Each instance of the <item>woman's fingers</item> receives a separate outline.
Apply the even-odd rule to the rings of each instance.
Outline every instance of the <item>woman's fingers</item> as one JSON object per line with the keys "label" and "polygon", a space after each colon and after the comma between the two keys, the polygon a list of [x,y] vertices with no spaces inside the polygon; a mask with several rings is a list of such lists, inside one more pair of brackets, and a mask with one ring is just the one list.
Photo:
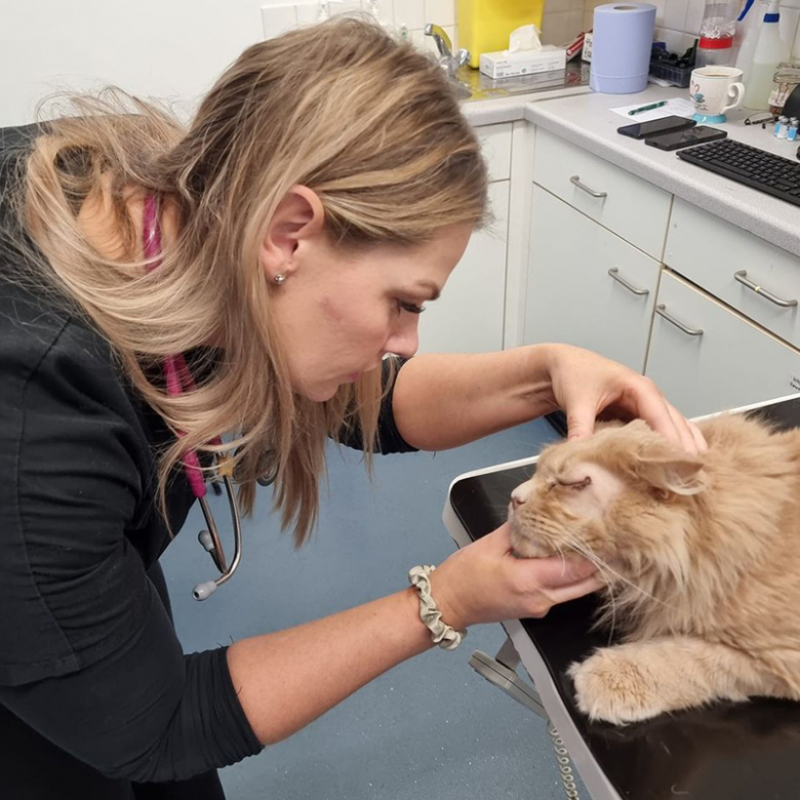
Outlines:
{"label": "woman's fingers", "polygon": [[652,381],[648,381],[634,394],[634,400],[636,404],[635,413],[649,424],[651,428],[662,435],[670,441],[692,455],[707,451],[707,444],[699,428],[693,423],[689,421],[670,403],[663,396]]}
{"label": "woman's fingers", "polygon": [[682,446],[681,435],[669,410],[669,404],[650,380],[641,385],[645,388],[639,389],[635,392],[636,414],[646,422],[654,430],[675,444]]}
{"label": "woman's fingers", "polygon": [[698,448],[697,443],[686,419],[669,403],[665,402],[668,412],[670,415],[680,438],[680,446],[687,452],[693,455],[698,454]]}
{"label": "woman's fingers", "polygon": [[691,432],[696,444],[699,454],[708,451],[708,445],[699,427],[693,422],[689,421],[688,424]]}
{"label": "woman's fingers", "polygon": [[571,585],[584,580],[596,573],[597,569],[596,565],[584,558],[574,555],[562,557],[555,556],[546,558],[518,559],[518,566],[520,570],[524,570],[529,581],[531,590],[549,590]]}
{"label": "woman's fingers", "polygon": [[585,399],[583,400],[576,400],[567,404],[566,412],[567,416],[568,440],[577,440],[587,438],[593,434],[598,411],[596,403],[593,399]]}
{"label": "woman's fingers", "polygon": [[553,605],[577,599],[586,595],[597,591],[607,586],[602,580],[595,575],[593,575],[578,582],[552,589],[547,594]]}

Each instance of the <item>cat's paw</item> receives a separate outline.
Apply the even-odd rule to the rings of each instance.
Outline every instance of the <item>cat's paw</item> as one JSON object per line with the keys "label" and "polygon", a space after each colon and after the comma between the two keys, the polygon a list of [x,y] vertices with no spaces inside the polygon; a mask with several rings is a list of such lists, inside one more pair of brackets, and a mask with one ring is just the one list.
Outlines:
{"label": "cat's paw", "polygon": [[619,648],[605,648],[599,650],[584,662],[573,664],[568,671],[574,682],[578,707],[593,720],[601,720],[619,725],[651,718],[668,710],[660,699],[657,685],[645,666],[630,657]]}

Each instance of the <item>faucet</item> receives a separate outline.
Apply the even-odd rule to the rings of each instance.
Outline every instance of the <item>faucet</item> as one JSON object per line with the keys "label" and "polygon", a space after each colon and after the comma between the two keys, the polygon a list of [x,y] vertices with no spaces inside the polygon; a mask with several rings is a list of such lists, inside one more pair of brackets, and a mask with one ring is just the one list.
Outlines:
{"label": "faucet", "polygon": [[466,64],[471,59],[471,55],[469,51],[463,48],[458,50],[454,55],[452,52],[452,43],[446,32],[440,26],[430,23],[425,26],[425,35],[433,37],[440,55],[438,60],[440,65],[447,73],[450,78],[457,81],[457,75],[458,69]]}

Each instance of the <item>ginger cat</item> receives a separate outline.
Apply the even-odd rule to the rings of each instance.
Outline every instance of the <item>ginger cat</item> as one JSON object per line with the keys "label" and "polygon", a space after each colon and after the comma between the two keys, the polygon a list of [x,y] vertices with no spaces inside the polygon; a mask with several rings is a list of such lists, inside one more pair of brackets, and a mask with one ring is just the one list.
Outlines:
{"label": "ginger cat", "polygon": [[601,426],[590,440],[556,444],[543,451],[533,478],[513,491],[509,514],[514,551],[519,557],[539,557],[574,551],[594,561],[607,585],[601,623],[624,633],[624,643],[598,649],[591,657],[570,667],[580,709],[594,719],[622,724],[723,699],[741,701],[756,695],[800,699],[800,429],[779,433],[757,420],[731,415],[700,423],[710,449],[696,458],[680,451],[641,422]]}

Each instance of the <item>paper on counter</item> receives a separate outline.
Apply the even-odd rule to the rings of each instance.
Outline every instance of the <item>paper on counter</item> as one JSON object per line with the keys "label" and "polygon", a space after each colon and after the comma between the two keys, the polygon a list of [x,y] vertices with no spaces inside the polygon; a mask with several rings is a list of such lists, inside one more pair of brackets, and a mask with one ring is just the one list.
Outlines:
{"label": "paper on counter", "polygon": [[613,112],[627,119],[632,123],[645,122],[670,116],[691,117],[697,112],[693,103],[689,98],[671,98],[664,106],[648,111],[632,115],[627,112],[650,104],[645,102],[609,109]]}

